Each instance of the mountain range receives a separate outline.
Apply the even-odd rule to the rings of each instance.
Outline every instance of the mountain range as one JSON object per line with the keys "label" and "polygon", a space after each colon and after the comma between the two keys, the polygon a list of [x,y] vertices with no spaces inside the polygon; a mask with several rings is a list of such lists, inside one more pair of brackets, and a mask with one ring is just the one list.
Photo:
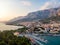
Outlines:
{"label": "mountain range", "polygon": [[42,20],[47,18],[54,17],[58,15],[60,15],[60,7],[56,8],[54,8],[43,10],[41,10],[33,12],[28,13],[27,16],[22,17],[18,17],[11,20],[6,23],[7,24],[15,24],[23,22],[29,22]]}

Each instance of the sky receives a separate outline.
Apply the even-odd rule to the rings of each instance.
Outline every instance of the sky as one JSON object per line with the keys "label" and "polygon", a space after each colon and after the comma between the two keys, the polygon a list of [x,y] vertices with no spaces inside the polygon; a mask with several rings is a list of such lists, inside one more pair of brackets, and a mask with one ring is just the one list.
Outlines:
{"label": "sky", "polygon": [[60,0],[0,0],[0,21],[7,21],[16,17],[21,16],[25,16],[30,12],[38,11],[39,10],[43,10],[51,8],[60,7]]}

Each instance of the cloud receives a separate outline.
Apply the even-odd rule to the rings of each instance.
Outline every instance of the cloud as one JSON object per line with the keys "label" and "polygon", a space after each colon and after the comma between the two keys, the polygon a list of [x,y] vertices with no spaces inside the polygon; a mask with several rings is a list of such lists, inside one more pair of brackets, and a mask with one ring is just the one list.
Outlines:
{"label": "cloud", "polygon": [[25,6],[31,6],[32,5],[31,2],[27,1],[21,1],[21,4]]}
{"label": "cloud", "polygon": [[50,6],[51,8],[54,7],[52,8],[56,7],[60,7],[60,1],[58,0],[51,0],[51,3],[50,1],[51,4]]}
{"label": "cloud", "polygon": [[40,7],[40,10],[48,9],[48,7],[50,4],[50,2],[46,2],[43,6]]}
{"label": "cloud", "polygon": [[40,8],[40,10],[50,9],[48,8],[53,8],[60,7],[60,2],[57,0],[52,0],[49,2],[45,2],[44,5],[43,4]]}

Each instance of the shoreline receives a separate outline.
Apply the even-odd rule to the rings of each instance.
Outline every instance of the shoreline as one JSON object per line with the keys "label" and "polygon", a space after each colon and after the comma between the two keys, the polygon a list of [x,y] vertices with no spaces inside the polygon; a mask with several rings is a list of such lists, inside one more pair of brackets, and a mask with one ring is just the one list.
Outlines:
{"label": "shoreline", "polygon": [[38,34],[41,36],[60,36],[60,34]]}

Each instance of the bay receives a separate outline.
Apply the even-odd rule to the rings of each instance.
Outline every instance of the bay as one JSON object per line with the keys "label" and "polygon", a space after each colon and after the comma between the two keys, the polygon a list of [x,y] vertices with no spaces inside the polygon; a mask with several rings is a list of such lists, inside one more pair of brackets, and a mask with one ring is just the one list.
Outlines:
{"label": "bay", "polygon": [[15,30],[19,28],[23,28],[23,26],[19,26],[7,25],[3,23],[0,23],[0,31],[11,30]]}
{"label": "bay", "polygon": [[41,43],[44,45],[60,45],[60,36],[39,36],[42,38],[48,41],[46,42],[48,43],[43,44],[45,43]]}

